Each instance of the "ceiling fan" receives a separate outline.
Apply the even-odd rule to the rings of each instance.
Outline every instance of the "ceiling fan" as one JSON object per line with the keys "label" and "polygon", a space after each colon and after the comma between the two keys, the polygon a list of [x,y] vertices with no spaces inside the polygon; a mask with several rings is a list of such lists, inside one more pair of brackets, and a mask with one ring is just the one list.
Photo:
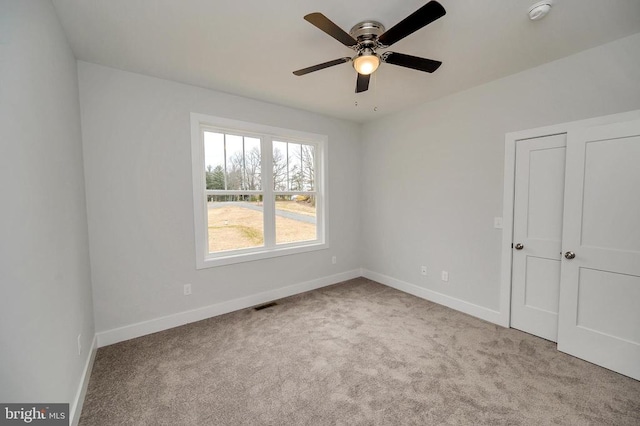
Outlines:
{"label": "ceiling fan", "polygon": [[436,1],[431,1],[388,30],[379,22],[370,20],[361,22],[352,27],[351,32],[347,33],[321,13],[317,12],[306,15],[304,19],[341,43],[357,52],[353,58],[347,57],[337,59],[294,71],[294,75],[299,76],[351,61],[354,68],[358,73],[355,92],[359,93],[368,90],[370,75],[377,69],[381,62],[431,73],[438,69],[443,62],[389,51],[380,54],[376,53],[380,49],[385,49],[416,31],[445,15],[446,11],[442,5]]}

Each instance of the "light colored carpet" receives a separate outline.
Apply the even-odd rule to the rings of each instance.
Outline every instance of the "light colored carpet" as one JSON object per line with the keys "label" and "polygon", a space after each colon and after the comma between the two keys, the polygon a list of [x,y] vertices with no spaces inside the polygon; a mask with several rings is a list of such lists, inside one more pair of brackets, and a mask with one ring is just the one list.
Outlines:
{"label": "light colored carpet", "polygon": [[512,329],[503,328],[361,278],[277,301],[279,305],[260,311],[247,309],[99,349],[80,421],[80,425],[298,425],[407,424],[542,425],[549,424],[640,425],[640,382],[559,352],[552,343]]}

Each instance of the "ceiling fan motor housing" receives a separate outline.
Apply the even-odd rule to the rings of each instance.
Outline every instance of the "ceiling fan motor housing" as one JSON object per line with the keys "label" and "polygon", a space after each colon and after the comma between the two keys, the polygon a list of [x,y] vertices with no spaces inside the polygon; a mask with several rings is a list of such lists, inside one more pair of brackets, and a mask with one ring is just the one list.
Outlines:
{"label": "ceiling fan motor housing", "polygon": [[379,22],[370,20],[361,22],[352,27],[349,34],[358,41],[357,50],[361,50],[365,48],[373,48],[377,47],[377,38],[385,32],[385,27]]}

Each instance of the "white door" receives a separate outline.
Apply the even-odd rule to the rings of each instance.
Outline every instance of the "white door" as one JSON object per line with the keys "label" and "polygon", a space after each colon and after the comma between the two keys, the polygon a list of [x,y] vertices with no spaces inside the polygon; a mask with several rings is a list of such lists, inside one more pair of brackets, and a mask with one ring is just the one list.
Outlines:
{"label": "white door", "polygon": [[517,141],[516,146],[516,156],[513,239],[514,243],[512,271],[511,315],[511,327],[527,332],[552,341],[557,341],[558,306],[560,283],[561,250],[566,142],[566,134]]}
{"label": "white door", "polygon": [[640,120],[569,132],[568,136],[563,227],[563,250],[559,313],[558,349],[578,357],[640,380]]}

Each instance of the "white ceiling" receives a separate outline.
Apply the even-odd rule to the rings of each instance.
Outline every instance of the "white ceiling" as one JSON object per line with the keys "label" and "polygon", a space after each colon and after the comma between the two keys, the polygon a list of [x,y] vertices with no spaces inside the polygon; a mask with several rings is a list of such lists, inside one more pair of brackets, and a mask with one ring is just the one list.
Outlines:
{"label": "white ceiling", "polygon": [[363,19],[378,20],[389,28],[423,5],[427,0],[246,0],[234,1],[212,0],[52,0],[77,59],[130,71],[362,122],[539,65],[640,31],[640,0],[556,0],[552,11],[545,19],[535,22],[528,20],[527,9],[535,0],[440,0],[448,14],[396,44],[389,50],[443,61],[439,71],[429,74],[384,63],[373,76],[368,93],[354,94],[356,73],[348,63],[299,77],[293,76],[292,71],[326,61],[352,55],[352,51],[302,19],[305,14],[318,11],[323,13],[346,31]]}

